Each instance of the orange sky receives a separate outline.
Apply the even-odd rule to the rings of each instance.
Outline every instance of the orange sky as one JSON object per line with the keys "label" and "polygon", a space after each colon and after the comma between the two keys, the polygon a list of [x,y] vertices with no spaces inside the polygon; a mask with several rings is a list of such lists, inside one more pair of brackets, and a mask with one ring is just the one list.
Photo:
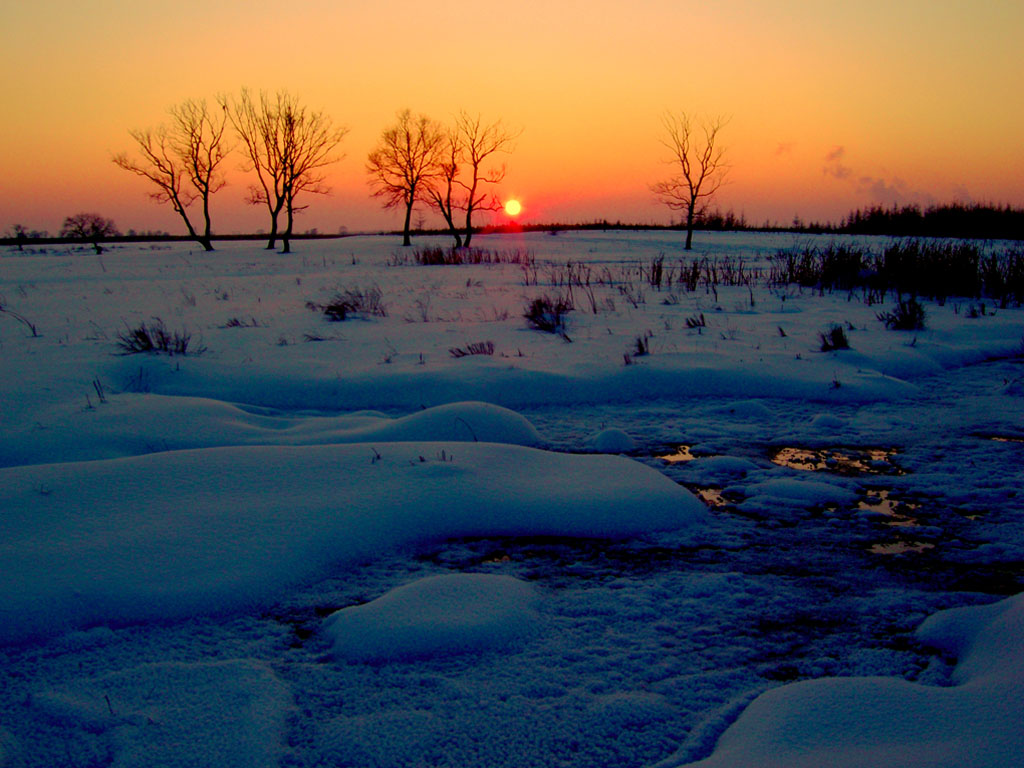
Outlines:
{"label": "orange sky", "polygon": [[[121,228],[184,230],[171,210],[148,201],[146,184],[112,165],[111,154],[132,148],[127,129],[153,127],[182,99],[255,89],[288,89],[351,129],[341,147],[345,157],[330,169],[331,197],[313,199],[297,228],[327,231],[393,228],[401,219],[369,197],[363,164],[381,131],[404,106],[447,122],[460,108],[521,130],[501,194],[523,200],[525,221],[617,219],[667,223],[670,211],[655,202],[647,187],[667,173],[659,140],[660,115],[667,109],[731,117],[723,136],[732,170],[718,202],[753,221],[832,218],[873,202],[993,201],[1024,205],[1024,59],[1018,37],[1024,28],[1024,4],[999,1],[860,0],[855,3],[656,0],[522,0],[504,3],[308,0],[286,13],[279,2],[186,0],[164,5],[125,0],[38,0],[6,4],[0,12],[0,75],[6,108],[0,131],[0,231],[15,223],[56,232],[65,216],[85,209],[113,218]],[[222,233],[266,227],[265,215],[243,203],[246,180],[234,171],[231,185],[214,198],[214,228]]]}

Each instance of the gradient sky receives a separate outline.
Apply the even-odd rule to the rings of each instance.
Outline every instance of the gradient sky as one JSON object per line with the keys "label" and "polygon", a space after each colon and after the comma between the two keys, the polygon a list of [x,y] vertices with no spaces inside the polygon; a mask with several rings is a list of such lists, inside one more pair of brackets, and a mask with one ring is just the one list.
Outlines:
{"label": "gradient sky", "polygon": [[[171,210],[147,200],[147,184],[112,165],[112,154],[133,148],[128,129],[154,127],[165,120],[167,108],[189,97],[286,88],[351,130],[340,148],[345,157],[330,169],[331,197],[314,199],[296,229],[357,230],[398,227],[401,219],[369,197],[364,162],[380,133],[404,106],[447,122],[460,108],[521,130],[500,195],[522,200],[525,221],[616,219],[665,223],[671,213],[652,198],[647,186],[668,174],[659,137],[664,110],[730,116],[723,138],[732,170],[717,202],[757,222],[839,218],[854,207],[895,202],[997,201],[1024,206],[1024,4],[1011,0],[857,0],[851,3],[802,0],[508,0],[504,2],[307,0],[288,9],[279,2],[208,0],[145,3],[131,0],[17,0],[0,8],[0,73],[6,115],[0,123],[0,232],[15,223],[56,232],[67,214],[92,210],[114,219],[122,229],[185,231]],[[265,213],[244,204],[245,178],[233,169],[231,184],[213,199],[215,231],[250,231],[267,225]]]}

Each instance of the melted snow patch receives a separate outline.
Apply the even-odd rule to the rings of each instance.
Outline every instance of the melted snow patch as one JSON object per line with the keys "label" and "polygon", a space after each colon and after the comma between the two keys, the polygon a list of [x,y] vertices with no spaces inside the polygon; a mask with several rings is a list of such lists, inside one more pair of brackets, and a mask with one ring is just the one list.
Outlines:
{"label": "melted snow patch", "polygon": [[378,662],[432,657],[507,648],[538,630],[538,618],[534,606],[538,595],[531,584],[506,576],[483,574],[449,574],[424,578],[397,588],[366,604],[344,608],[332,614],[325,622],[325,631],[332,638],[334,653],[340,658],[358,662]]}

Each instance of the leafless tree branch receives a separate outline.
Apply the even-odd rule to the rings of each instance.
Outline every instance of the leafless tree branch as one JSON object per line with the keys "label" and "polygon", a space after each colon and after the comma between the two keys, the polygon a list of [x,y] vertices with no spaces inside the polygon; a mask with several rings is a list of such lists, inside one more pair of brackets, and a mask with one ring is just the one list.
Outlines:
{"label": "leafless tree branch", "polygon": [[700,138],[694,137],[694,126],[692,118],[685,112],[677,114],[668,112],[663,116],[664,138],[660,141],[670,152],[668,163],[677,170],[670,178],[651,185],[650,189],[669,209],[685,211],[687,232],[685,247],[689,251],[692,246],[692,234],[695,221],[704,214],[711,199],[725,181],[728,169],[725,159],[725,151],[719,143],[719,135],[728,121],[723,116],[701,120],[698,127]]}

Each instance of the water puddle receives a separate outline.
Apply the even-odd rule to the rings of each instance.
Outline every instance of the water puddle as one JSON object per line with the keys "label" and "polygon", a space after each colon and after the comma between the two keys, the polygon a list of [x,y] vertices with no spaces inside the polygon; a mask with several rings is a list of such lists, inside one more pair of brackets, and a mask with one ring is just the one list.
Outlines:
{"label": "water puddle", "polygon": [[913,553],[920,553],[934,548],[934,545],[926,542],[908,541],[895,541],[897,542],[881,543],[871,546],[869,551],[874,554],[885,555],[897,555]]}
{"label": "water puddle", "polygon": [[918,525],[917,519],[909,514],[920,508],[920,504],[894,498],[888,489],[867,489],[866,498],[858,504],[858,510],[878,514],[887,518],[885,524],[894,527],[914,527]]}
{"label": "water puddle", "polygon": [[682,463],[691,461],[696,458],[691,451],[691,447],[686,445],[680,445],[675,453],[660,456],[656,457],[668,463]]}
{"label": "water puddle", "polygon": [[774,451],[771,456],[771,461],[778,465],[802,471],[825,471],[842,475],[898,475],[904,472],[892,460],[898,451],[890,448],[825,448],[817,449],[790,447],[783,447]]}
{"label": "water puddle", "polygon": [[711,508],[723,508],[734,504],[723,495],[722,489],[710,487],[704,487],[702,488],[693,488],[691,489],[699,499]]}
{"label": "water puddle", "polygon": [[1007,443],[1024,444],[1024,437],[1004,435],[978,435],[978,437],[996,442]]}

